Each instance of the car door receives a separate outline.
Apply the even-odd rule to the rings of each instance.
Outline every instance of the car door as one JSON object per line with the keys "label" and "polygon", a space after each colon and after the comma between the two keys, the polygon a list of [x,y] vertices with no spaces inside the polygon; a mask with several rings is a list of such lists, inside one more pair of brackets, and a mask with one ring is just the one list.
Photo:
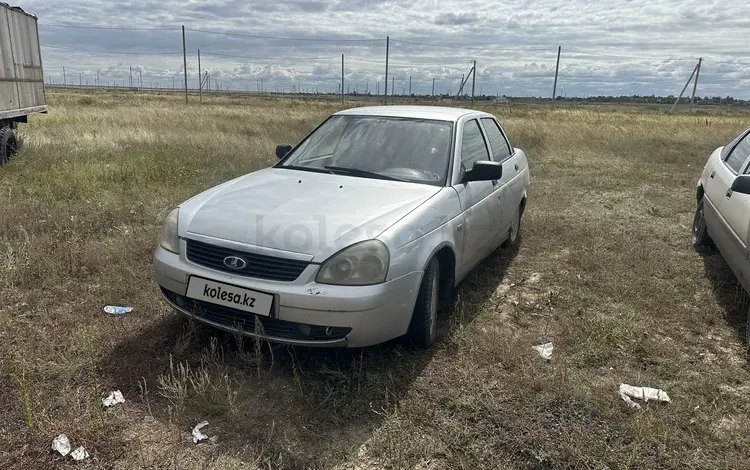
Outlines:
{"label": "car door", "polygon": [[738,277],[744,279],[747,274],[747,248],[748,224],[750,224],[750,196],[743,194],[734,194],[731,190],[731,186],[736,176],[743,170],[748,171],[746,162],[750,153],[750,134],[746,135],[724,154],[721,160],[716,163],[711,171],[705,188],[704,207],[704,212],[709,233],[725,259]]}
{"label": "car door", "polygon": [[463,242],[460,258],[458,273],[459,278],[481,261],[495,246],[497,225],[502,211],[498,181],[481,181],[461,182],[464,173],[473,167],[474,162],[481,160],[491,160],[491,158],[486,139],[479,122],[476,118],[471,118],[461,125],[460,155],[459,156],[460,166],[453,185],[459,197],[463,213],[463,222],[461,227]]}
{"label": "car door", "polygon": [[[732,213],[729,218],[732,231],[736,234],[736,238],[740,246],[742,257],[740,261],[741,267],[741,279],[746,290],[750,291],[750,195],[741,193],[733,192],[728,203],[729,209]],[[750,158],[745,164],[745,168],[742,174],[750,175]]]}
{"label": "car door", "polygon": [[492,117],[482,117],[481,121],[488,137],[494,160],[503,163],[503,174],[498,183],[500,194],[501,209],[496,232],[498,243],[502,242],[508,232],[516,210],[520,204],[523,196],[523,182],[521,178],[516,178],[521,170],[519,158],[514,151],[507,136],[497,121]]}

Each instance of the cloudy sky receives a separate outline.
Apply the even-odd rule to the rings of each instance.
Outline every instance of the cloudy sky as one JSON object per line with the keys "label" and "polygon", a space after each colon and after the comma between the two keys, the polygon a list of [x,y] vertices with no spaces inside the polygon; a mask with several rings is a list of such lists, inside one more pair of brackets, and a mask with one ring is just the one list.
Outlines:
{"label": "cloudy sky", "polygon": [[430,93],[434,77],[436,93],[456,93],[463,74],[477,61],[476,93],[550,96],[558,44],[562,46],[558,92],[568,96],[636,94],[678,94],[699,58],[703,57],[698,94],[750,98],[750,49],[746,46],[750,23],[745,2],[738,0],[513,0],[509,1],[453,0],[131,0],[127,2],[112,0],[16,0],[23,8],[38,15],[46,80],[61,84],[64,67],[68,83],[94,83],[98,70],[100,83],[128,83],[131,65],[135,80],[142,78],[144,86],[179,86],[183,80],[181,24],[186,26],[189,87],[198,86],[197,49],[201,50],[201,66],[216,87],[255,91],[261,78],[266,90],[298,88],[305,90],[336,91],[341,79],[341,54],[345,54],[345,82],[350,91],[384,91],[386,36],[390,36],[389,88],[394,77],[396,94],[408,90],[411,75],[413,93]]}

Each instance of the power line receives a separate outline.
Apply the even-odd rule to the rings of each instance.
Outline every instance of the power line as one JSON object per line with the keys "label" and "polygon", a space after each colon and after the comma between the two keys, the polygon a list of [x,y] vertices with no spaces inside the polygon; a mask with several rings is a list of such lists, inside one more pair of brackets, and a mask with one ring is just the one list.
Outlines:
{"label": "power line", "polygon": [[45,23],[39,25],[44,28],[52,27],[55,28],[83,29],[106,30],[127,30],[150,31],[171,31],[180,30],[180,26],[170,27],[149,28],[145,27],[120,27],[112,26],[108,27],[102,26],[75,25],[63,24],[43,24]]}
{"label": "power line", "polygon": [[619,55],[613,54],[604,54],[595,52],[583,51],[575,49],[563,48],[563,52],[570,52],[587,55],[602,57],[622,58],[633,59],[655,60],[674,61],[693,61],[696,59],[681,59],[673,57],[666,57],[662,58],[651,56],[646,57],[646,56]]}
{"label": "power line", "polygon": [[202,51],[203,54],[229,58],[252,60],[275,60],[280,62],[284,60],[298,61],[313,60],[333,60],[339,57],[328,56],[330,57],[285,57],[261,57],[241,56],[207,51],[205,52]]}
{"label": "power line", "polygon": [[130,52],[108,51],[98,51],[94,50],[82,49],[70,48],[62,46],[56,46],[41,44],[41,46],[46,48],[62,50],[76,52],[81,52],[97,54],[106,54],[129,55],[182,55],[182,52]]}
{"label": "power line", "polygon": [[[395,62],[389,61],[389,65],[405,67],[437,66],[447,67],[451,68],[462,67],[472,62],[470,61],[454,61],[453,64],[461,64],[459,65],[451,65],[451,61],[449,61],[438,63],[416,62],[406,63],[408,62]],[[347,60],[351,60],[379,64],[384,64],[384,59],[369,59],[347,55]]]}
{"label": "power line", "polygon": [[513,48],[498,48],[490,46],[453,45],[447,44],[439,44],[418,42],[398,39],[393,39],[392,42],[440,48],[461,49],[475,49],[498,51],[516,51],[520,52],[527,51],[546,51],[553,52],[552,48],[544,47],[525,47],[521,46]]}
{"label": "power line", "polygon": [[300,41],[323,42],[380,42],[384,39],[364,39],[342,38],[338,39],[330,38],[314,38],[292,37],[263,36],[259,35],[253,35],[238,33],[233,33],[216,31],[186,28],[186,31],[229,36],[243,37],[260,39],[283,40]]}

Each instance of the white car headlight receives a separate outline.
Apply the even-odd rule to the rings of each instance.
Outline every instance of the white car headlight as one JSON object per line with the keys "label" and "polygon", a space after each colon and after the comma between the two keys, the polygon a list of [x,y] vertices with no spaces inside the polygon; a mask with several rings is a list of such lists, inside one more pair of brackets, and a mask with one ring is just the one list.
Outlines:
{"label": "white car headlight", "polygon": [[316,282],[324,284],[349,285],[368,285],[381,283],[385,281],[388,270],[390,258],[388,249],[382,242],[375,240],[369,240],[351,246],[332,256],[322,265],[316,278]]}
{"label": "white car headlight", "polygon": [[169,214],[165,220],[160,241],[160,246],[166,250],[174,253],[179,254],[178,220],[179,208],[176,208]]}

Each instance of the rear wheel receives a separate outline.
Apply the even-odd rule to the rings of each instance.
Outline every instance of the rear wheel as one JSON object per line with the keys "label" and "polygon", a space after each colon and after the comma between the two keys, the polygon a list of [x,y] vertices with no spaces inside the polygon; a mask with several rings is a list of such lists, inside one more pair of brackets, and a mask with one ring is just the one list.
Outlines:
{"label": "rear wheel", "polygon": [[408,335],[413,344],[421,348],[428,348],[434,343],[437,336],[437,315],[439,300],[439,261],[435,258],[432,259],[424,273],[418,294],[409,329]]}
{"label": "rear wheel", "polygon": [[10,127],[7,126],[0,128],[0,164],[7,163],[16,152],[18,148],[16,136],[14,135],[13,131]]}
{"label": "rear wheel", "polygon": [[704,213],[704,201],[702,197],[698,202],[692,226],[692,243],[695,249],[713,246],[713,242],[708,233]]}

